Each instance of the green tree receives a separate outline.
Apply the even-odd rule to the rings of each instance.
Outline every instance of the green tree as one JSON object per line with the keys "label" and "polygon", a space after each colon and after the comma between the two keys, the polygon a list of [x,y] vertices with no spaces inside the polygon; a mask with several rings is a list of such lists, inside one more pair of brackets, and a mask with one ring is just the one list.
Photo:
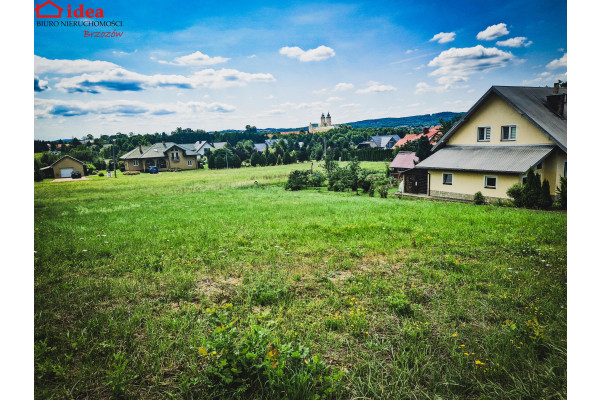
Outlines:
{"label": "green tree", "polygon": [[419,159],[420,162],[424,160],[431,155],[431,150],[433,146],[431,144],[429,140],[426,136],[423,136],[418,139],[417,144],[416,155]]}
{"label": "green tree", "polygon": [[540,206],[543,209],[547,210],[551,208],[553,203],[553,201],[552,197],[550,193],[550,185],[548,180],[544,179],[541,187]]}
{"label": "green tree", "polygon": [[538,208],[542,202],[541,199],[542,195],[542,191],[540,179],[539,175],[535,174],[533,169],[530,167],[527,173],[526,180],[523,190],[523,203],[526,208]]}

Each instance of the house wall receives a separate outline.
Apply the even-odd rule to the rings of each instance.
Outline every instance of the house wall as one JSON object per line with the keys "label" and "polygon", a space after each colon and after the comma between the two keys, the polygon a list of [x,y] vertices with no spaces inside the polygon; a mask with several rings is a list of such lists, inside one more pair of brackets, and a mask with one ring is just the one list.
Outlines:
{"label": "house wall", "polygon": [[[439,171],[429,170],[430,176],[430,195],[436,197],[453,198],[465,200],[472,200],[475,193],[479,191],[487,198],[491,200],[498,199],[510,199],[505,192],[513,185],[521,182],[521,175],[515,175],[492,173],[478,173],[450,171]],[[495,189],[484,188],[484,176],[493,176],[497,177],[497,184]],[[453,173],[453,181],[452,185],[443,184],[442,178],[444,173]]]}
{"label": "house wall", "polygon": [[60,178],[61,176],[60,172],[61,168],[73,168],[74,171],[79,171],[83,177],[84,175],[84,171],[83,164],[68,157],[65,157],[57,162],[52,168],[53,172],[54,178]]}
{"label": "house wall", "polygon": [[[489,99],[483,103],[478,110],[448,141],[448,145],[467,145],[488,146],[511,145],[544,144],[553,144],[555,143],[551,140],[529,121],[497,95],[493,92]],[[517,139],[514,141],[501,141],[501,127],[506,125],[517,125]],[[491,126],[491,137],[489,142],[477,142],[478,127],[486,127]]]}
{"label": "house wall", "polygon": [[560,183],[560,177],[564,175],[564,171],[565,163],[567,160],[567,155],[563,150],[557,149],[547,158],[543,161],[542,170],[538,171],[542,174],[541,180],[548,179],[550,186],[550,193],[555,196],[556,193],[556,188]]}
{"label": "house wall", "polygon": [[138,166],[134,166],[134,159],[126,159],[128,160],[124,160],[125,164],[125,169],[128,171],[143,171],[144,169],[144,160],[140,159],[136,160],[138,161]]}
{"label": "house wall", "polygon": [[[167,168],[176,169],[197,169],[197,161],[196,156],[187,156],[183,155],[183,151],[179,149],[179,160],[175,160],[171,159],[171,155],[172,151],[170,149],[168,152]],[[188,167],[188,161],[192,161],[192,165]]]}

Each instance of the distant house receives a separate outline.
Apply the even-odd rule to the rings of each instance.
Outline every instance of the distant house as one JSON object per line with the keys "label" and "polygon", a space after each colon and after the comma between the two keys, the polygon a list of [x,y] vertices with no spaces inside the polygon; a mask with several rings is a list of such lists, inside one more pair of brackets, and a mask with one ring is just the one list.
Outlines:
{"label": "distant house", "polygon": [[159,170],[178,169],[194,169],[198,168],[198,163],[197,158],[202,155],[195,149],[198,144],[178,144],[171,142],[164,142],[156,143],[150,146],[143,146],[141,145],[120,157],[120,159],[125,161],[125,169],[129,171],[143,171],[152,166],[156,166]]}
{"label": "distant house", "polygon": [[381,136],[371,136],[371,138],[358,144],[357,148],[361,149],[362,148],[372,148],[387,149],[391,149],[401,138],[397,135],[385,135]]}
{"label": "distant house", "polygon": [[52,178],[70,178],[72,172],[77,171],[81,172],[81,176],[85,176],[85,168],[83,162],[72,157],[68,155],[66,155],[53,163],[49,166],[39,169],[45,177]]}
{"label": "distant house", "polygon": [[427,136],[431,144],[436,145],[436,137],[441,134],[440,132],[441,126],[434,126],[429,128],[428,127],[424,127],[421,133],[415,134],[408,134],[404,137],[395,143],[394,148],[399,148],[409,142],[417,140],[424,136]]}
{"label": "distant house", "polygon": [[227,142],[216,142],[212,143],[213,148],[216,149],[222,148],[226,146],[227,144]]}
{"label": "distant house", "polygon": [[472,200],[475,193],[479,191],[488,199],[507,198],[506,190],[515,184],[524,182],[527,170],[532,167],[541,178],[549,181],[551,194],[555,195],[555,188],[559,185],[560,177],[567,174],[567,101],[566,88],[559,88],[557,83],[554,88],[534,87],[492,86],[460,120],[439,141],[433,148],[434,153],[416,166],[416,170],[428,171],[430,196]]}
{"label": "distant house", "polygon": [[214,148],[213,144],[212,146],[208,141],[197,141],[194,146],[194,147],[196,151],[199,155],[204,156],[207,150],[215,149]]}
{"label": "distant house", "polygon": [[254,144],[254,151],[257,152],[261,153],[265,152],[266,148],[266,143],[258,143]]}

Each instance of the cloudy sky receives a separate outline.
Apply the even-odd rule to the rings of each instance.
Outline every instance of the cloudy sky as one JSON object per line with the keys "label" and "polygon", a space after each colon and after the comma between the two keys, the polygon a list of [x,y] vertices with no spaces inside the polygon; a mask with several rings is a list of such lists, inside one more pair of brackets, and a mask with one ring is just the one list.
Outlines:
{"label": "cloudy sky", "polygon": [[[567,1],[406,1],[322,2],[242,1],[84,1],[84,10],[101,8],[104,18],[66,18],[69,1],[57,0],[53,3],[63,8],[62,18],[35,18],[35,22],[122,21],[122,27],[35,26],[34,38],[34,75],[35,139],[53,139],[117,133],[140,133],[169,132],[178,127],[209,130],[242,129],[246,126],[296,128],[318,121],[322,112],[331,113],[334,124],[373,118],[398,117],[445,111],[466,111],[492,85],[544,86],[567,77]],[[84,31],[122,33],[114,37],[86,37]]]}

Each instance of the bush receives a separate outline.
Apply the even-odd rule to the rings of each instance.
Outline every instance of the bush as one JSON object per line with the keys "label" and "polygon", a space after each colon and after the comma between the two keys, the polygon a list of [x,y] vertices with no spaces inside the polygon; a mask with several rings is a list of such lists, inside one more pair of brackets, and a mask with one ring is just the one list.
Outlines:
{"label": "bush", "polygon": [[567,207],[567,177],[561,177],[560,180],[560,186],[556,188],[556,191],[558,199],[558,204],[561,209],[566,209]]}
{"label": "bush", "polygon": [[97,175],[100,177],[104,177],[105,176],[103,172],[101,172]]}
{"label": "bush", "polygon": [[294,191],[303,189],[307,187],[318,187],[322,186],[325,178],[323,174],[318,174],[312,175],[310,170],[295,170],[291,172],[285,185],[285,189]]}
{"label": "bush", "polygon": [[386,184],[382,185],[377,186],[377,190],[381,198],[387,198],[389,189],[389,186]]}
{"label": "bush", "polygon": [[476,205],[482,205],[486,203],[485,199],[481,192],[482,191],[475,192],[473,200]]}
{"label": "bush", "polygon": [[522,184],[518,183],[512,186],[507,190],[506,194],[511,198],[513,202],[516,207],[522,207],[524,206],[523,197],[524,186]]}
{"label": "bush", "polygon": [[542,191],[541,186],[540,177],[534,173],[533,169],[530,167],[527,173],[526,182],[524,186],[522,195],[523,205],[527,208],[539,208],[542,202]]}
{"label": "bush", "polygon": [[546,178],[544,180],[541,187],[540,208],[547,210],[551,208],[553,203],[553,200],[550,193],[550,187],[549,182]]}

